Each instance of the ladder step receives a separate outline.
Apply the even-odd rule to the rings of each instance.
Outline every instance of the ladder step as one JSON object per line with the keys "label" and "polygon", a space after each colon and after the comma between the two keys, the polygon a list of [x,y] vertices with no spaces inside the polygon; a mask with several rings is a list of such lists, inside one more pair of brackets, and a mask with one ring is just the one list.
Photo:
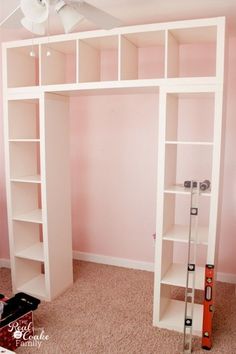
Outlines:
{"label": "ladder step", "polygon": [[192,325],[192,318],[188,317],[185,319],[185,326],[187,327],[191,327]]}
{"label": "ladder step", "polygon": [[195,264],[191,263],[189,264],[188,265],[188,271],[192,271],[190,272],[195,271]]}

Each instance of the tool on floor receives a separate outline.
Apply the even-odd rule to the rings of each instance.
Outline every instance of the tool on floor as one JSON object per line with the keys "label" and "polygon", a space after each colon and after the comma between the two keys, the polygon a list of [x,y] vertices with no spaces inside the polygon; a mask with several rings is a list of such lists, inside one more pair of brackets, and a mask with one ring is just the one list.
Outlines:
{"label": "tool on floor", "polygon": [[202,348],[208,350],[210,350],[212,346],[212,327],[213,309],[214,311],[213,304],[213,298],[214,276],[214,265],[208,264],[205,267],[205,293],[203,307],[203,321],[202,342]]}
{"label": "tool on floor", "polygon": [[193,323],[194,307],[195,285],[196,263],[197,248],[198,238],[198,209],[200,189],[200,184],[195,182],[196,181],[191,181],[190,190],[190,210],[189,227],[188,244],[187,267],[186,285],[185,292],[185,302],[184,325],[184,333],[183,354],[190,354],[192,349],[192,333]]}

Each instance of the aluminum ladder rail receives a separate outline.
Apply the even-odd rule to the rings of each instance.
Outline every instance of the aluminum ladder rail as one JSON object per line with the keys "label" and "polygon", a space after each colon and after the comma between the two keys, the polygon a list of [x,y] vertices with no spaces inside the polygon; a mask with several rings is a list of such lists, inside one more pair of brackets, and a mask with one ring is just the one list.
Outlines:
{"label": "aluminum ladder rail", "polygon": [[200,183],[197,183],[196,189],[193,186],[193,181],[191,181],[190,192],[190,212],[189,223],[188,244],[187,267],[186,285],[185,292],[185,302],[184,325],[183,353],[184,354],[191,354],[192,348],[192,333],[193,325],[194,307],[195,289],[196,267],[197,246],[198,242],[198,223],[199,205]]}

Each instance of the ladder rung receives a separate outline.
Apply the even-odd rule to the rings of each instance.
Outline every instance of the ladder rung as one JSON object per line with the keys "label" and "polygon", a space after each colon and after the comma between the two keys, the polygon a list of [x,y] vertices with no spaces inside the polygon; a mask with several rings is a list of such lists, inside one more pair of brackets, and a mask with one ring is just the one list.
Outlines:
{"label": "ladder rung", "polygon": [[195,264],[191,263],[189,264],[188,265],[188,269],[187,270],[191,272],[195,271]]}
{"label": "ladder rung", "polygon": [[192,318],[189,317],[185,319],[185,326],[187,327],[191,327],[192,325]]}

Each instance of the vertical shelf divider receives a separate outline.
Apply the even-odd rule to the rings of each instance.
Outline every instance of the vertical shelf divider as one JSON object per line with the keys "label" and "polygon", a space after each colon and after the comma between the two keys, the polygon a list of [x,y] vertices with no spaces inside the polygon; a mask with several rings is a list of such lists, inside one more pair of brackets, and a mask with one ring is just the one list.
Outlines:
{"label": "vertical shelf divider", "polygon": [[121,80],[128,80],[137,79],[138,77],[138,49],[136,46],[123,36],[121,36]]}
{"label": "vertical shelf divider", "polygon": [[79,40],[79,77],[80,83],[85,82],[101,81],[100,80],[100,58],[98,50],[94,48],[82,40]]}
{"label": "vertical shelf divider", "polygon": [[80,65],[80,54],[79,45],[79,41],[77,38],[76,43],[76,83],[78,84],[80,81],[79,69]]}
{"label": "vertical shelf divider", "polygon": [[178,77],[179,71],[179,48],[177,40],[175,38],[169,30],[167,33],[167,77]]}

